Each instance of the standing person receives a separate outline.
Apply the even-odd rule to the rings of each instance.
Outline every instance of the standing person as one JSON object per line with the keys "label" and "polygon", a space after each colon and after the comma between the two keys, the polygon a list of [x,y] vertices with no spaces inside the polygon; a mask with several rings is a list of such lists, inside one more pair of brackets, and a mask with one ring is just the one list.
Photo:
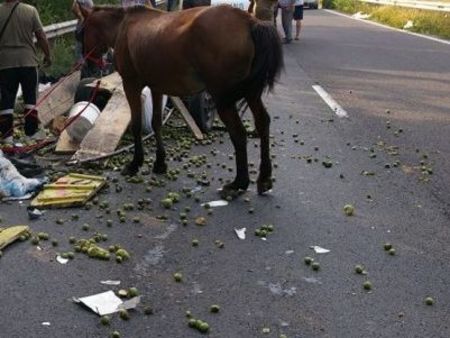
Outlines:
{"label": "standing person", "polygon": [[155,8],[156,8],[156,0],[121,0],[122,7],[127,8],[127,7],[140,6],[149,6]]}
{"label": "standing person", "polygon": [[250,4],[248,10],[248,12],[253,13],[255,16],[257,18],[264,21],[268,21],[273,22],[274,20],[274,8],[277,4],[278,0],[250,0]]}
{"label": "standing person", "polygon": [[283,30],[285,35],[284,42],[288,44],[291,43],[292,39],[292,27],[294,8],[295,0],[279,0],[278,2],[281,9],[282,21]]}
{"label": "standing person", "polygon": [[24,127],[26,136],[34,138],[40,138],[38,113],[35,108],[37,97],[38,75],[38,57],[33,38],[37,38],[37,44],[44,54],[43,66],[51,66],[50,48],[38,13],[36,8],[16,0],[5,0],[0,7],[0,89],[1,93],[0,112],[0,132],[5,143],[13,143],[13,114],[19,83],[22,88],[26,114]]}
{"label": "standing person", "polygon": [[295,6],[294,10],[293,19],[295,20],[296,24],[296,29],[295,40],[299,40],[299,36],[301,31],[301,26],[303,18],[304,0],[296,0],[295,2]]}

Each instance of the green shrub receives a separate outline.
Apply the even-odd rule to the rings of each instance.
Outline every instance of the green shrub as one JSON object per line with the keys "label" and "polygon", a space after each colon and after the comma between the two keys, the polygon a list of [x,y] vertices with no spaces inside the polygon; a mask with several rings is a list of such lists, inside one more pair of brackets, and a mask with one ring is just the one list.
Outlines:
{"label": "green shrub", "polygon": [[384,6],[367,4],[356,0],[324,0],[322,5],[326,8],[335,9],[344,13],[353,14],[358,12],[362,12],[366,14],[370,14],[370,20],[382,23],[393,27],[402,29],[410,19],[415,25],[409,31],[431,35],[438,36],[443,38],[450,39],[450,14],[443,12],[415,9],[393,6]]}

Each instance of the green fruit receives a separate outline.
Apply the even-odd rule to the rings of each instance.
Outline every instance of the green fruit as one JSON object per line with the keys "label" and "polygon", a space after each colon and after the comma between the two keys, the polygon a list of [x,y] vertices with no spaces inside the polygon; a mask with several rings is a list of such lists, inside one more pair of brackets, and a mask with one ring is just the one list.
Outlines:
{"label": "green fruit", "polygon": [[195,239],[193,239],[192,242],[192,246],[197,247],[199,244],[199,240]]}
{"label": "green fruit", "polygon": [[114,331],[113,333],[112,331],[111,338],[121,338],[121,336],[119,332],[118,331]]}
{"label": "green fruit", "polygon": [[109,316],[102,316],[100,321],[102,325],[107,326],[109,325],[111,320]]}
{"label": "green fruit", "polygon": [[315,260],[311,257],[308,256],[304,258],[304,261],[306,265],[311,265],[311,263]]}
{"label": "green fruit", "polygon": [[388,253],[393,256],[394,255],[396,254],[396,250],[394,248],[390,248],[392,249],[389,249]]}
{"label": "green fruit", "polygon": [[189,327],[194,328],[197,326],[197,320],[193,318],[190,318],[188,322]]}
{"label": "green fruit", "polygon": [[134,217],[133,220],[134,223],[139,223],[140,222],[140,218],[138,217]]}
{"label": "green fruit", "polygon": [[76,238],[72,236],[70,237],[69,238],[69,242],[70,244],[74,244],[76,242]]}
{"label": "green fruit", "polygon": [[431,297],[426,297],[425,300],[425,304],[430,306],[434,304],[434,299]]}
{"label": "green fruit", "polygon": [[192,316],[192,315],[191,311],[187,310],[185,314],[187,318],[191,318]]}
{"label": "green fruit", "polygon": [[72,259],[74,259],[75,255],[73,252],[67,252],[67,258]]}
{"label": "green fruit", "polygon": [[317,262],[312,262],[311,266],[314,271],[318,271],[320,268],[320,264]]}
{"label": "green fruit", "polygon": [[200,332],[205,333],[209,331],[209,324],[205,322],[202,321],[197,327]]}
{"label": "green fruit", "polygon": [[168,209],[172,208],[173,204],[173,203],[172,199],[168,198],[164,198],[166,199],[161,200],[161,204],[164,208]]}
{"label": "green fruit", "polygon": [[123,262],[123,258],[119,256],[116,256],[116,262],[120,264],[121,263]]}
{"label": "green fruit", "polygon": [[215,304],[216,305],[212,305],[210,308],[210,312],[214,313],[218,313],[220,310],[220,306]]}
{"label": "green fruit", "polygon": [[372,288],[372,283],[369,281],[365,281],[363,284],[364,289],[367,290],[371,290]]}
{"label": "green fruit", "polygon": [[107,220],[106,224],[108,227],[112,227],[113,223],[113,221],[111,220]]}
{"label": "green fruit", "polygon": [[49,237],[48,233],[43,232],[39,232],[38,235],[37,235],[40,240],[48,240],[49,238]]}
{"label": "green fruit", "polygon": [[363,267],[360,265],[356,265],[355,268],[355,272],[358,274],[362,274],[364,271]]}
{"label": "green fruit", "polygon": [[183,275],[180,273],[174,273],[174,275],[173,276],[175,281],[177,282],[181,282],[183,278]]}
{"label": "green fruit", "polygon": [[384,249],[385,251],[389,251],[392,247],[392,244],[390,243],[385,243],[384,245]]}
{"label": "green fruit", "polygon": [[31,241],[32,244],[34,245],[38,245],[39,243],[39,239],[37,237],[33,237]]}
{"label": "green fruit", "polygon": [[83,224],[82,229],[84,231],[88,231],[90,227],[89,224],[85,224],[87,223]]}
{"label": "green fruit", "polygon": [[139,292],[137,288],[135,287],[131,287],[130,289],[129,287],[128,293],[128,297],[135,297],[139,295]]}
{"label": "green fruit", "polygon": [[354,214],[354,209],[353,205],[349,204],[345,205],[343,209],[344,213],[348,216],[353,216]]}
{"label": "green fruit", "polygon": [[129,253],[124,249],[119,249],[115,252],[116,256],[120,257],[125,260],[125,259],[129,259],[130,257]]}
{"label": "green fruit", "polygon": [[127,310],[125,309],[121,309],[119,312],[119,317],[123,320],[129,320],[130,316],[129,318],[129,314]]}
{"label": "green fruit", "polygon": [[153,310],[151,306],[145,306],[144,309],[144,314],[147,315],[151,315],[153,314]]}
{"label": "green fruit", "polygon": [[58,246],[59,243],[58,242],[56,239],[53,239],[51,242],[52,246]]}

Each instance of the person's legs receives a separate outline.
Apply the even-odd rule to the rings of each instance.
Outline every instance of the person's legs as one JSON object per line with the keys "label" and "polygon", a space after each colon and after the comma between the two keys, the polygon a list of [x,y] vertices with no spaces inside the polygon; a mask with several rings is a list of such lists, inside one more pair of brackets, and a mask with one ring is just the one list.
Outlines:
{"label": "person's legs", "polygon": [[281,15],[282,13],[282,24],[285,35],[285,42],[289,44],[292,40],[292,30],[293,12],[291,8],[282,8]]}
{"label": "person's legs", "polygon": [[19,80],[16,72],[17,68],[11,68],[7,69],[0,70],[0,89],[1,93],[0,108],[0,131],[1,135],[0,137],[3,141],[8,143],[12,143],[13,139],[13,117],[14,107],[19,86]]}
{"label": "person's legs", "polygon": [[299,36],[301,31],[301,25],[303,17],[303,5],[298,5],[300,6],[295,6],[293,17],[296,22],[296,31],[295,40],[299,40]]}
{"label": "person's legs", "polygon": [[25,123],[24,128],[26,136],[33,136],[38,131],[39,123],[38,113],[35,108],[37,99],[38,76],[36,67],[24,67],[19,69],[19,78],[22,89],[25,108]]}

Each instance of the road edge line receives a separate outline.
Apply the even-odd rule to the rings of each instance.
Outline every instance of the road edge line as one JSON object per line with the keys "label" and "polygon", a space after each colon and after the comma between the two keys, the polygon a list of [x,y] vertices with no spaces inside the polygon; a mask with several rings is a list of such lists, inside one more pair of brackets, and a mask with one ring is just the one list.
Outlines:
{"label": "road edge line", "polygon": [[322,99],[333,111],[338,117],[343,118],[348,118],[348,115],[346,111],[332,98],[330,94],[325,91],[320,85],[312,85],[312,87],[316,92]]}
{"label": "road edge line", "polygon": [[425,35],[396,28],[392,27],[376,22],[370,20],[366,20],[355,18],[350,15],[349,15],[332,10],[326,9],[322,9],[327,12],[335,15],[340,16],[357,21],[362,22],[390,30],[422,38],[432,41],[447,45],[450,45],[450,41],[430,36]]}

